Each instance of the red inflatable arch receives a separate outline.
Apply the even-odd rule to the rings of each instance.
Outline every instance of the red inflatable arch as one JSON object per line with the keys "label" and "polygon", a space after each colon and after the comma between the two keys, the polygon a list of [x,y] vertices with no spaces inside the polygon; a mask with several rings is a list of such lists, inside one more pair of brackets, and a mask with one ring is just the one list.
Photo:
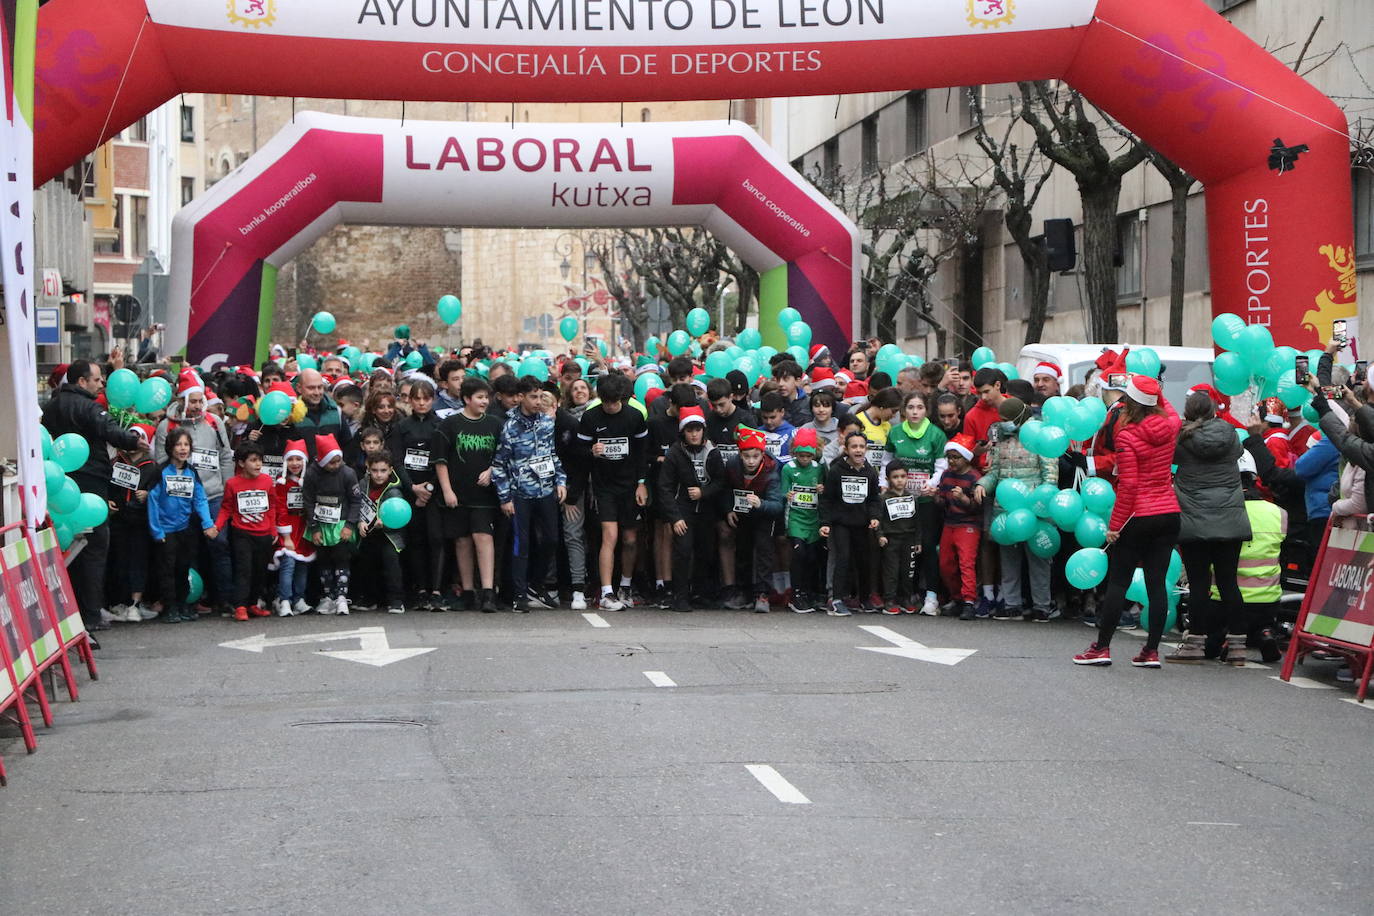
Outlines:
{"label": "red inflatable arch", "polygon": [[351,98],[556,102],[794,96],[1063,78],[1202,181],[1207,194],[1213,307],[1273,327],[1275,338],[1298,347],[1318,346],[1335,317],[1353,317],[1356,309],[1348,125],[1337,106],[1197,0],[468,0],[52,0],[40,12],[36,181],[43,182],[179,91]]}

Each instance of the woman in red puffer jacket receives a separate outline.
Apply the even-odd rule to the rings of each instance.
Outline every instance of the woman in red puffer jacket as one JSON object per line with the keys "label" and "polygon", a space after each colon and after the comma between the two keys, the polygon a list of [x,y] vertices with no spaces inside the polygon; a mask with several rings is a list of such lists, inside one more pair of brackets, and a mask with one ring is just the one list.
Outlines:
{"label": "woman in red puffer jacket", "polygon": [[1072,661],[1081,665],[1111,665],[1110,642],[1125,606],[1125,596],[1136,568],[1143,568],[1150,608],[1161,610],[1150,614],[1146,645],[1131,663],[1137,667],[1161,668],[1158,651],[1167,615],[1167,586],[1165,581],[1170,558],[1180,534],[1180,510],[1173,486],[1171,468],[1181,424],[1177,413],[1161,394],[1158,380],[1134,375],[1123,400],[1124,424],[1117,435],[1117,499],[1108,527],[1109,566],[1105,599],[1099,611],[1099,639]]}

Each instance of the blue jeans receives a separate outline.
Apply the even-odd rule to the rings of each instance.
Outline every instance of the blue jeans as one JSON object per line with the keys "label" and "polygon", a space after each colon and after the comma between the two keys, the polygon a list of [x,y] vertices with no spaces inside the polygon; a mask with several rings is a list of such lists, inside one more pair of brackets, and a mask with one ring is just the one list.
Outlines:
{"label": "blue jeans", "polygon": [[309,564],[303,563],[288,555],[282,554],[278,559],[278,598],[292,603],[297,600],[304,599],[309,569]]}
{"label": "blue jeans", "polygon": [[516,599],[523,598],[528,589],[530,563],[533,541],[538,540],[539,552],[533,578],[541,591],[551,576],[556,558],[558,504],[556,496],[529,499],[517,496],[513,498],[514,509],[512,576]]}
{"label": "blue jeans", "polygon": [[[229,534],[231,525],[227,523],[214,540],[206,542],[209,553],[211,574],[210,582],[214,596],[220,603],[231,603],[235,592]],[[207,498],[211,520],[217,518],[222,502],[222,495],[212,498]]]}

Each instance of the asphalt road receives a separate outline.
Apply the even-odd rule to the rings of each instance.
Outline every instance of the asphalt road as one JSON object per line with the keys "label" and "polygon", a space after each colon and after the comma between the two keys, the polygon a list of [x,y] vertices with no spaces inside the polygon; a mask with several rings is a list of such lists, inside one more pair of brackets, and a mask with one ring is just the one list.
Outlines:
{"label": "asphalt road", "polygon": [[[1092,638],[1078,623],[974,622],[904,617],[641,611],[605,614],[605,629],[568,610],[528,615],[414,614],[120,627],[102,636],[101,681],[84,683],[81,703],[57,703],[57,723],[28,758],[10,731],[0,731],[11,786],[0,791],[0,913],[479,913],[483,914],[950,913],[1349,913],[1368,909],[1374,886],[1374,710],[1343,701],[1350,689],[1300,689],[1271,680],[1279,668],[1235,670],[1210,664],[1137,671],[1127,663],[1138,641],[1123,633],[1113,669],[1077,669],[1067,659]],[[242,650],[218,645],[264,632],[269,638],[332,633],[380,625],[391,647],[436,650],[380,668],[326,655],[360,650],[358,639]],[[954,667],[857,649],[893,645],[859,628],[878,625],[931,646],[977,650]],[[1312,663],[1299,672],[1332,685],[1333,664]]]}

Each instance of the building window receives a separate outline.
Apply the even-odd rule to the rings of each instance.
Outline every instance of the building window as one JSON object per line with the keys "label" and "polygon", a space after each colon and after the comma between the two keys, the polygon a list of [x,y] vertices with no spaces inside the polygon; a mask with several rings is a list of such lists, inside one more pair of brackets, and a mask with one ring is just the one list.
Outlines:
{"label": "building window", "polygon": [[1367,169],[1357,169],[1354,173],[1354,205],[1356,254],[1360,257],[1374,256],[1374,172]]}
{"label": "building window", "polygon": [[822,168],[825,179],[832,179],[837,175],[839,167],[839,137],[832,137],[824,143],[822,150]]}
{"label": "building window", "polygon": [[928,145],[926,109],[926,93],[922,91],[908,93],[905,99],[905,155],[909,157],[916,155],[925,150]]}
{"label": "building window", "polygon": [[194,109],[192,106],[182,105],[180,109],[180,138],[182,142],[194,142],[195,138],[194,119]]}
{"label": "building window", "polygon": [[142,259],[148,252],[148,198],[143,196],[132,196],[130,200],[131,204],[131,247],[128,253],[128,257]]}
{"label": "building window", "polygon": [[98,190],[96,181],[95,168],[95,162],[93,157],[87,156],[83,161],[81,165],[82,187],[82,199],[95,199]]}
{"label": "building window", "polygon": [[878,137],[878,119],[875,115],[867,118],[861,123],[861,158],[863,174],[868,175],[875,173],[879,168]]}
{"label": "building window", "polygon": [[181,206],[186,206],[194,199],[196,191],[195,183],[195,179],[190,177],[183,177],[181,180]]}
{"label": "building window", "polygon": [[1117,288],[1118,300],[1139,299],[1142,291],[1141,264],[1141,223],[1135,211],[1118,217],[1117,222],[1117,242],[1118,246],[1117,269]]}
{"label": "building window", "polygon": [[651,109],[646,107],[642,109],[640,115],[641,121],[646,123],[651,121]]}
{"label": "building window", "polygon": [[219,97],[219,107],[221,111],[229,111],[231,107],[231,96],[227,94],[221,94]]}
{"label": "building window", "polygon": [[113,223],[111,230],[95,230],[102,234],[94,239],[94,254],[98,256],[117,257],[122,254],[123,205],[124,201],[123,195],[114,195],[112,203]]}
{"label": "building window", "polygon": [[130,141],[147,142],[147,122],[146,117],[141,117],[126,129],[126,139]]}

